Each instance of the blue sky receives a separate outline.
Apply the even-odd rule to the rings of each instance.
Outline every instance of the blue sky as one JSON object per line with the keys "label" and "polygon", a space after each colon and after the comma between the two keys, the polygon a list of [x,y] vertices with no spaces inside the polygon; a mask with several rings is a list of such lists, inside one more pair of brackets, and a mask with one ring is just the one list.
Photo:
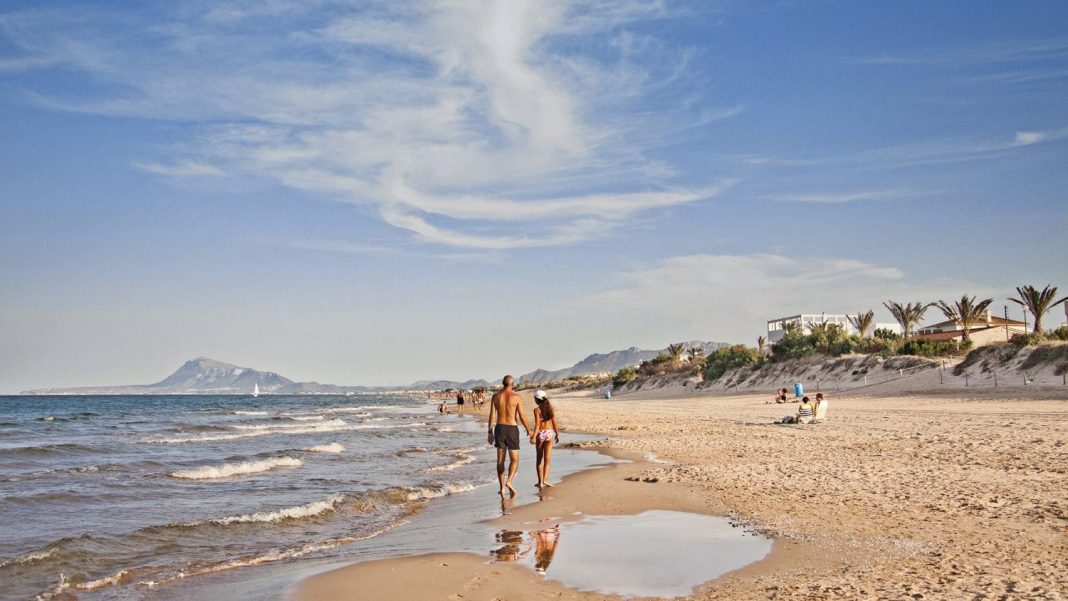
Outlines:
{"label": "blue sky", "polygon": [[1068,286],[1068,36],[1066,3],[520,1],[273,2],[5,2],[0,22],[0,393],[38,387],[155,381],[189,357],[200,355],[323,382],[389,384],[424,378],[490,377],[570,364],[590,353],[635,345],[653,349],[684,338],[754,342],[769,318],[802,312],[878,310],[883,299],[932,301],[968,293],[994,297],[998,308],[1017,284]]}

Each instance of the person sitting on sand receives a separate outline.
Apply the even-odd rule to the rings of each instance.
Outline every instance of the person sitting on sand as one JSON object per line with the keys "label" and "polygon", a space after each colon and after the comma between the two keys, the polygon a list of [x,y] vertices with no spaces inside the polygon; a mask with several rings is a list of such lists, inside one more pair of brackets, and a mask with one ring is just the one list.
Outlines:
{"label": "person sitting on sand", "polygon": [[826,420],[826,413],[830,402],[825,399],[823,393],[817,393],[813,410],[814,415],[813,420],[815,422],[822,422]]}
{"label": "person sitting on sand", "polygon": [[551,465],[551,456],[553,444],[559,442],[559,435],[555,417],[555,412],[544,390],[536,390],[534,397],[537,406],[534,410],[535,427],[529,441],[536,446],[536,468],[538,481],[536,485],[540,488],[553,486],[549,482],[549,473]]}
{"label": "person sitting on sand", "polygon": [[799,404],[798,412],[795,418],[795,423],[802,423],[807,424],[812,421],[814,414],[812,405],[811,405],[809,397],[804,396],[800,405]]}
{"label": "person sitting on sand", "polygon": [[783,388],[778,390],[774,399],[775,404],[783,404],[787,403],[788,394],[787,393],[787,388]]}
{"label": "person sitting on sand", "polygon": [[[513,391],[513,377],[507,374],[502,381],[504,388],[493,395],[491,399],[488,420],[488,442],[497,448],[497,473],[500,486],[500,494],[504,496],[506,488],[514,497],[517,490],[511,485],[518,468],[519,435],[516,420],[517,416],[529,437],[531,432],[523,413],[520,395]],[[509,457],[509,466],[507,479],[504,474],[505,455],[506,451]]]}
{"label": "person sitting on sand", "polygon": [[438,408],[439,413],[442,414],[447,414],[448,410],[446,401],[442,400]]}

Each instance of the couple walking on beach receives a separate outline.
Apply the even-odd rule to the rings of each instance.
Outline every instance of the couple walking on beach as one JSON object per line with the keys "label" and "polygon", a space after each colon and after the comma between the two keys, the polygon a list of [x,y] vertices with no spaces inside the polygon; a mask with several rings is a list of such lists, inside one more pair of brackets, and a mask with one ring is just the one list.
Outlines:
{"label": "couple walking on beach", "polygon": [[[506,489],[513,496],[517,493],[511,483],[518,469],[519,433],[517,421],[522,424],[531,443],[536,445],[536,469],[538,478],[537,487],[542,488],[551,485],[548,481],[553,443],[560,441],[553,409],[545,392],[539,389],[534,395],[537,406],[534,410],[535,428],[531,431],[524,414],[520,395],[513,390],[513,377],[509,375],[502,380],[503,389],[492,396],[488,422],[488,443],[495,446],[497,450],[497,473],[500,486],[500,494],[504,496]],[[505,474],[505,460],[506,452],[508,457],[507,478]]]}

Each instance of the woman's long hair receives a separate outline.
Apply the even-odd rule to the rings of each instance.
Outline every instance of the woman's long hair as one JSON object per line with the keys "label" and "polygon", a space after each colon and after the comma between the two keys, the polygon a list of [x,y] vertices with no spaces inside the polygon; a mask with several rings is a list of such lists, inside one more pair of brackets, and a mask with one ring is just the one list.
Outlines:
{"label": "woman's long hair", "polygon": [[539,408],[541,408],[541,417],[542,421],[550,421],[554,416],[554,412],[552,407],[548,399],[536,399],[536,402]]}

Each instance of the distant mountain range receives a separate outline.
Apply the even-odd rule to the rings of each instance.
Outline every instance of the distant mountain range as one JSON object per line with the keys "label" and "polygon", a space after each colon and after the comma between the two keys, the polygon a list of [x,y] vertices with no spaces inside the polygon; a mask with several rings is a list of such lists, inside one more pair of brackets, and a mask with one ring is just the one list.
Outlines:
{"label": "distant mountain range", "polygon": [[[346,386],[294,381],[277,374],[234,365],[203,357],[199,357],[188,361],[166,378],[153,384],[41,389],[26,391],[22,394],[43,395],[149,395],[172,394],[251,394],[257,386],[261,394],[338,394],[398,391],[422,391],[454,389],[490,388],[500,380],[492,382],[480,379],[462,381],[440,380],[423,380],[404,386]],[[538,383],[564,380],[569,377],[615,372],[623,367],[636,365],[661,353],[667,349],[651,351],[633,347],[604,354],[592,354],[571,367],[558,370],[536,370],[518,377],[516,381]],[[700,345],[707,354],[728,344],[715,342],[692,341],[684,343],[687,349]]]}
{"label": "distant mountain range", "polygon": [[257,385],[261,394],[341,394],[385,390],[367,387],[320,384],[316,382],[296,382],[273,372],[266,372],[238,366],[203,357],[188,360],[172,374],[163,380],[153,384],[48,389],[28,391],[24,394],[83,394],[106,395],[213,394],[225,395],[234,394],[251,394]]}

